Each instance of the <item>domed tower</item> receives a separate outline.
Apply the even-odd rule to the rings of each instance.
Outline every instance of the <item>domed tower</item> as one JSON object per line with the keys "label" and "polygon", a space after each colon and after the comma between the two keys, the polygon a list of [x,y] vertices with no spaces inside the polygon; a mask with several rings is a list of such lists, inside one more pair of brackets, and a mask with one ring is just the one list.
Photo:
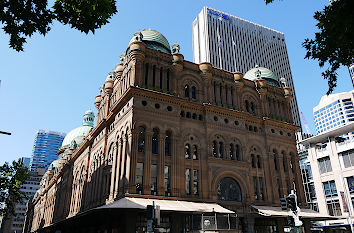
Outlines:
{"label": "domed tower", "polygon": [[272,71],[264,67],[259,67],[257,64],[255,67],[245,73],[247,74],[244,75],[244,79],[247,79],[252,81],[265,80],[267,84],[271,85],[272,86],[281,87],[279,82],[278,80]]}
{"label": "domed tower", "polygon": [[151,29],[144,29],[144,30],[136,32],[129,42],[129,46],[134,42],[141,41],[139,42],[144,42],[147,48],[158,50],[165,53],[171,53],[170,45],[168,41],[161,33]]}
{"label": "domed tower", "polygon": [[83,118],[82,125],[72,130],[67,134],[62,143],[62,145],[60,151],[62,151],[68,149],[73,145],[75,146],[80,144],[82,141],[84,137],[86,137],[94,125],[94,119],[95,117],[93,112],[90,108],[90,110],[88,110],[84,113]]}

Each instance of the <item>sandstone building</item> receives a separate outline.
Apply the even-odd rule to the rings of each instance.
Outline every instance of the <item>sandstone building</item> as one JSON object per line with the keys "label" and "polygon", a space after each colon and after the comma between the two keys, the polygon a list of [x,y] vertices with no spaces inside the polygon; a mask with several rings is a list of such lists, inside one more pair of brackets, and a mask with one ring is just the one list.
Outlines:
{"label": "sandstone building", "polygon": [[[291,94],[285,83],[279,83],[271,71],[262,67],[256,67],[245,74],[228,72],[214,68],[208,63],[196,64],[184,60],[177,44],[173,44],[171,52],[169,43],[163,35],[153,30],[145,30],[135,33],[115,70],[109,73],[95,100],[97,110],[96,127],[92,128],[94,116],[92,112],[86,112],[84,118],[85,130],[80,127],[67,135],[59,152],[60,159],[54,162],[42,180],[41,189],[28,207],[25,232],[146,232],[145,208],[153,201],[161,207],[160,232],[191,232],[195,230],[207,230],[242,232],[282,232],[286,219],[286,213],[280,211],[279,198],[289,193],[291,189],[296,189],[299,203],[305,204],[294,133],[299,128],[293,125],[290,107]],[[272,210],[279,211],[277,215],[269,214]],[[308,212],[306,222],[312,216]]]}

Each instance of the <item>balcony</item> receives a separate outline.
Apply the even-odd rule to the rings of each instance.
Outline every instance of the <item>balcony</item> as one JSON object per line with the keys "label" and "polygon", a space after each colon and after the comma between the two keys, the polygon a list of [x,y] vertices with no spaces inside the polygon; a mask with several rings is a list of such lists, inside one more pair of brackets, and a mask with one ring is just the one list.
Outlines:
{"label": "balcony", "polygon": [[349,149],[354,149],[354,139],[350,139],[343,141],[344,142],[336,143],[337,152],[338,154],[344,151],[351,150]]}

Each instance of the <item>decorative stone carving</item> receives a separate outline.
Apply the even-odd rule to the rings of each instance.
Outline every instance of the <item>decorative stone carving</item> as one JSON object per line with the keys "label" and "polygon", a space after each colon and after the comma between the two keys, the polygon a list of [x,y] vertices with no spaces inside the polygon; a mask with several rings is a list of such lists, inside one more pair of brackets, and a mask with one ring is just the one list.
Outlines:
{"label": "decorative stone carving", "polygon": [[280,82],[283,88],[288,88],[287,82],[285,78],[283,76],[281,79],[280,77]]}
{"label": "decorative stone carving", "polygon": [[115,78],[115,73],[113,70],[109,72],[106,78],[106,81],[113,81]]}
{"label": "decorative stone carving", "polygon": [[123,52],[120,56],[120,64],[123,64],[125,60],[125,55]]}
{"label": "decorative stone carving", "polygon": [[70,149],[76,149],[77,148],[77,144],[75,140],[73,140],[70,145]]}
{"label": "decorative stone carving", "polygon": [[134,38],[133,42],[142,42],[143,38],[143,33],[142,35],[141,31],[138,31],[134,33],[133,38]]}
{"label": "decorative stone carving", "polygon": [[172,53],[175,54],[179,54],[180,52],[180,46],[176,41],[172,46]]}
{"label": "decorative stone carving", "polygon": [[254,67],[258,69],[255,71],[255,75],[257,78],[257,80],[260,80],[261,78],[261,71],[257,68],[260,66],[257,65]]}

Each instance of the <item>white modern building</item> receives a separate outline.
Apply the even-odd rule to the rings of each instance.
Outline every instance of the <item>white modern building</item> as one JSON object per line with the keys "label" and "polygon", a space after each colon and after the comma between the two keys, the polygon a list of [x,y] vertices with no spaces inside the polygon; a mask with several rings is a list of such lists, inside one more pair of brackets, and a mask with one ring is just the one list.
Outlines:
{"label": "white modern building", "polygon": [[[326,95],[321,98],[320,102],[317,106],[313,108],[314,120],[316,132],[318,134],[323,133],[350,123],[350,122],[354,122],[354,108],[353,104],[354,100],[354,89],[352,91],[328,95]],[[352,133],[350,136],[352,137]]]}
{"label": "white modern building", "polygon": [[351,76],[351,79],[353,87],[354,89],[354,63],[352,64],[348,67],[350,76]]}
{"label": "white modern building", "polygon": [[[16,204],[15,209],[15,216],[10,217],[10,218],[5,220],[3,224],[0,225],[1,227],[0,232],[3,233],[21,233],[23,230],[24,222],[25,218],[27,201],[25,201],[25,202],[21,204],[21,203]],[[35,194],[40,187],[40,182],[45,172],[45,168],[38,167],[35,171],[29,171],[30,175],[29,179],[23,184],[20,190],[26,194],[31,200]]]}
{"label": "white modern building", "polygon": [[211,63],[214,67],[232,72],[238,72],[245,73],[256,65],[270,69],[278,78],[285,77],[288,86],[292,89],[293,97],[291,103],[294,124],[301,126],[301,124],[289,61],[284,34],[275,30],[222,12],[205,6],[193,22],[193,55],[195,63],[201,63],[206,62]]}
{"label": "white modern building", "polygon": [[314,190],[311,199],[316,203],[316,207],[321,214],[327,214],[339,218],[321,222],[321,224],[326,227],[338,225],[349,229],[349,224],[354,221],[354,211],[353,207],[354,203],[354,139],[341,137],[354,131],[354,121],[339,128],[334,129],[306,139],[300,142],[303,145],[308,148],[307,159],[305,161],[310,167],[312,182],[314,186]]}

